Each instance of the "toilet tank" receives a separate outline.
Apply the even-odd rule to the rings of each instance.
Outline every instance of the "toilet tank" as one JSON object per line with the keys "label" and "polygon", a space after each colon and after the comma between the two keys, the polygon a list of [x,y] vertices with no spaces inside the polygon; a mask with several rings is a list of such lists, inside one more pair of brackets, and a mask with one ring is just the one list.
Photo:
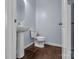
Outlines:
{"label": "toilet tank", "polygon": [[31,38],[36,38],[37,33],[35,31],[31,31]]}

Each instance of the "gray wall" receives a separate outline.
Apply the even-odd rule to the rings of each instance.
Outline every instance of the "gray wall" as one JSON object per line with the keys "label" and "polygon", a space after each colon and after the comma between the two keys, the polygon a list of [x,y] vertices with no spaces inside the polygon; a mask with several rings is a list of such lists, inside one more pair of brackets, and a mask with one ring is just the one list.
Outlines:
{"label": "gray wall", "polygon": [[36,0],[36,29],[40,34],[41,35],[46,37],[47,38],[46,41],[49,42],[59,44],[61,45],[61,30],[59,24],[61,21],[61,0]]}
{"label": "gray wall", "polygon": [[[29,26],[33,29],[35,30],[35,24],[36,26],[35,21],[35,12],[36,8],[35,10],[35,4],[36,4],[35,0],[17,0],[17,20],[23,22],[24,25],[28,25]],[[28,35],[30,35],[28,31],[25,35],[25,46],[31,42],[30,36]],[[25,2],[24,3],[24,1],[25,1]]]}

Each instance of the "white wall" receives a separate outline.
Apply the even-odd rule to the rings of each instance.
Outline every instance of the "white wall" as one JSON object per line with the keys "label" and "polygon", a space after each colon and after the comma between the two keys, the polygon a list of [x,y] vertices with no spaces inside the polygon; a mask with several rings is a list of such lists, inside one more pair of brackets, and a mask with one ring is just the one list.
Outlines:
{"label": "white wall", "polygon": [[[28,25],[29,26],[35,30],[35,24],[36,26],[35,21],[35,12],[36,8],[35,10],[35,4],[36,4],[35,0],[17,0],[17,20],[18,20],[24,23],[24,25]],[[25,35],[25,46],[31,42],[30,36],[28,35],[30,35],[28,31]]]}
{"label": "white wall", "polygon": [[[47,37],[47,41],[53,43],[61,44],[61,30],[59,25],[58,25],[61,21],[61,0],[16,0],[18,1],[17,4],[17,19],[24,22],[25,25],[27,25],[31,26],[34,30],[36,26],[36,31],[37,31],[42,35],[46,37]],[[26,45],[31,42],[30,35],[29,37],[29,33],[30,32],[26,33],[25,38],[25,45]],[[35,17],[36,17],[36,21],[35,22]],[[26,1],[25,3],[23,2]],[[36,16],[35,15],[36,12]]]}
{"label": "white wall", "polygon": [[42,35],[48,38],[46,40],[49,42],[59,44],[61,45],[61,30],[59,24],[61,21],[61,0],[36,0],[36,30]]}

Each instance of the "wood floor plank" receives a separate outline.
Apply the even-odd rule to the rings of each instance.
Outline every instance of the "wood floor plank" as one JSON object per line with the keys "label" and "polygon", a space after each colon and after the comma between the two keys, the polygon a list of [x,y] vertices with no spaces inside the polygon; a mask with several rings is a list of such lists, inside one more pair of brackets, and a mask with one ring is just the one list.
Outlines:
{"label": "wood floor plank", "polygon": [[61,55],[62,51],[62,48],[60,47],[53,46],[47,45],[46,44],[44,48],[40,48],[36,47],[33,45],[25,49],[25,56],[22,58],[20,59],[62,59],[62,55],[61,57],[62,53]]}

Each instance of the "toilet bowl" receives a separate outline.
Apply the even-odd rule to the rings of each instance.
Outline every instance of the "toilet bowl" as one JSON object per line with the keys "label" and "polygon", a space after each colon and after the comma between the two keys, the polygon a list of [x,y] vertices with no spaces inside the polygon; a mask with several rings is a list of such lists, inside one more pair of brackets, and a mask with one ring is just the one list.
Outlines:
{"label": "toilet bowl", "polygon": [[34,43],[35,46],[40,48],[44,48],[45,41],[45,37],[39,36],[37,37],[36,38],[36,39]]}
{"label": "toilet bowl", "polygon": [[45,37],[41,36],[37,36],[37,33],[33,31],[31,31],[31,38],[35,39],[34,40],[33,43],[34,41],[34,46],[41,48],[43,48],[45,43]]}

